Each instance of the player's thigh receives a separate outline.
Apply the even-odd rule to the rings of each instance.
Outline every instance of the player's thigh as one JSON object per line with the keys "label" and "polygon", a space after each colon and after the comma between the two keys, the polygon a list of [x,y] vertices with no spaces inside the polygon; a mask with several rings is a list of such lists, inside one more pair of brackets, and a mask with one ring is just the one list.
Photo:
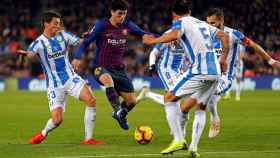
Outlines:
{"label": "player's thigh", "polygon": [[134,88],[131,80],[128,76],[127,73],[123,70],[110,70],[114,83],[114,86],[117,92],[121,95],[121,93],[130,96],[131,96],[133,93],[135,97]]}
{"label": "player's thigh", "polygon": [[204,81],[204,85],[202,86],[201,87],[198,91],[191,95],[191,98],[193,98],[197,100],[197,104],[203,104],[201,105],[206,106],[209,102],[211,98],[211,96],[213,96],[215,92],[218,82],[217,80],[215,81]]}
{"label": "player's thigh", "polygon": [[202,81],[197,80],[193,77],[187,76],[181,76],[175,84],[171,87],[169,91],[172,92],[173,95],[179,97],[181,97],[192,94],[199,90],[200,90],[203,85]]}
{"label": "player's thigh", "polygon": [[88,87],[86,83],[81,77],[77,75],[77,76],[72,79],[67,85],[67,93],[71,96],[72,96],[77,99],[82,101],[88,106],[95,106],[95,98],[92,96],[90,88]]}
{"label": "player's thigh", "polygon": [[94,68],[93,73],[95,80],[100,84],[106,87],[114,86],[113,78],[112,77],[110,72],[106,69],[102,67],[96,67],[98,68]]}
{"label": "player's thigh", "polygon": [[64,88],[49,88],[47,91],[47,95],[49,104],[49,108],[51,112],[56,109],[58,108],[62,108],[63,110],[64,111],[65,111],[66,99],[66,91],[65,93]]}
{"label": "player's thigh", "polygon": [[90,88],[85,84],[82,89],[80,94],[79,99],[84,102],[87,106],[95,107],[96,105],[96,100],[94,96],[93,97],[92,92]]}

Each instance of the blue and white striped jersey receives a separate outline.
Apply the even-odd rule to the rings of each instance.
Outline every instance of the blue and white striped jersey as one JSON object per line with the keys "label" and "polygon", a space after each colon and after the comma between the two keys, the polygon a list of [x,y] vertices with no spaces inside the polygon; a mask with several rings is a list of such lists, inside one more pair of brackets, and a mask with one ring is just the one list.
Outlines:
{"label": "blue and white striped jersey", "polygon": [[[228,27],[224,27],[224,32],[228,33],[230,37],[229,49],[229,53],[227,59],[227,73],[226,71],[227,77],[228,79],[232,80],[234,76],[234,69],[236,65],[236,63],[240,55],[240,53],[244,46],[243,45],[243,41],[245,38],[245,36],[240,32],[234,29]],[[214,40],[214,45],[217,45],[217,48],[214,49],[220,50],[222,49],[222,48],[220,40]],[[220,48],[218,46],[219,44]]]}
{"label": "blue and white striped jersey", "polygon": [[210,25],[203,21],[201,21],[191,16],[187,16],[180,19],[173,23],[172,29],[179,29],[181,33],[181,37],[180,41],[185,52],[190,62],[189,74],[194,75],[220,75],[221,73],[220,66],[214,51],[213,45],[212,36],[215,36],[218,29]]}
{"label": "blue and white striped jersey", "polygon": [[160,69],[166,69],[171,70],[175,72],[180,73],[184,67],[185,61],[186,60],[184,51],[183,49],[178,42],[174,42],[170,43],[158,44],[154,46],[153,51],[155,51],[160,52],[157,54],[160,54],[160,58],[157,64],[157,68]]}
{"label": "blue and white striped jersey", "polygon": [[43,35],[43,34],[38,37],[34,42],[33,41],[27,50],[39,56],[42,67],[44,71],[47,87],[50,87],[55,88],[61,86],[63,86],[71,77],[75,75],[74,71],[70,63],[68,58],[68,54],[69,54],[67,49],[69,45],[73,45],[74,46],[78,44],[80,39],[72,34],[63,31],[58,33],[55,37],[49,38]]}

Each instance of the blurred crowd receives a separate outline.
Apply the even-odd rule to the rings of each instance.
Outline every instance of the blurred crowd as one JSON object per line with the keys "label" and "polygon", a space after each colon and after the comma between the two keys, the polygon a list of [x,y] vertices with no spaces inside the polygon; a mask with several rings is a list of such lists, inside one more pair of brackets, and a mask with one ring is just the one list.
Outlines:
{"label": "blurred crowd", "polygon": [[[58,1],[52,0],[47,1],[39,0],[20,0],[16,1],[10,0],[1,0],[0,11],[0,76],[8,77],[33,76],[42,76],[42,70],[39,62],[35,59],[26,61],[23,57],[16,56],[16,49],[27,49],[28,45],[41,33],[41,23],[40,18],[42,11],[50,9],[55,9],[63,15],[63,20],[67,31],[80,35],[91,27],[97,19],[108,17],[110,13],[108,9],[109,4],[108,0],[99,1],[83,0],[62,0]],[[209,7],[220,7],[224,9],[225,13],[225,24],[230,27],[236,28],[265,48],[269,54],[280,61],[280,0],[236,0],[232,1],[222,0],[195,0],[193,3],[192,15],[204,21],[206,12]],[[170,26],[171,22],[169,6],[173,0],[129,0],[130,5],[129,18],[145,30],[156,33],[162,33]],[[148,56],[151,48],[143,45],[141,39],[136,37],[130,37],[128,48],[124,56],[124,61],[127,65],[127,69],[130,76],[143,76],[148,62]],[[271,67],[250,49],[246,49],[246,54],[244,60],[244,76],[273,75],[280,75],[279,71]],[[94,57],[95,45],[93,44],[88,47],[86,52],[82,59],[82,65],[81,74],[91,74],[91,61]],[[71,48],[72,53],[74,48]]]}

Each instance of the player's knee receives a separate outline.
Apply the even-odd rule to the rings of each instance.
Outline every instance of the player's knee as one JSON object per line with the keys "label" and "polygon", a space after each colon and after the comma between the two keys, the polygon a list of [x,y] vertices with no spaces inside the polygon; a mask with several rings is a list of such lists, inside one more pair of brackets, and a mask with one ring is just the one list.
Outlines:
{"label": "player's knee", "polygon": [[136,97],[133,97],[129,99],[130,100],[125,101],[128,107],[129,106],[135,106],[136,104]]}
{"label": "player's knee", "polygon": [[90,97],[87,102],[87,105],[90,107],[95,107],[96,105],[96,99],[94,97]]}
{"label": "player's knee", "polygon": [[167,102],[173,102],[178,100],[178,98],[172,94],[172,93],[168,91],[164,96],[164,100],[165,104]]}
{"label": "player's knee", "polygon": [[105,87],[110,87],[114,85],[113,81],[110,75],[108,74],[104,74],[102,75],[101,75],[99,79]]}

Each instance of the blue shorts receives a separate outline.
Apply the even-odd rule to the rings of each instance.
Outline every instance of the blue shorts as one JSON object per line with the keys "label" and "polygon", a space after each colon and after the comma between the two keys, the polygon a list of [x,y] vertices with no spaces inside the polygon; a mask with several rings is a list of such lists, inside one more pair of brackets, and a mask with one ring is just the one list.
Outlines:
{"label": "blue shorts", "polygon": [[128,76],[125,70],[126,69],[119,69],[107,68],[101,67],[97,67],[93,69],[93,71],[94,77],[97,82],[99,82],[99,84],[103,85],[99,80],[99,79],[101,75],[106,73],[110,74],[113,80],[115,89],[118,93],[121,92],[131,93],[134,92],[134,88],[131,80]]}

